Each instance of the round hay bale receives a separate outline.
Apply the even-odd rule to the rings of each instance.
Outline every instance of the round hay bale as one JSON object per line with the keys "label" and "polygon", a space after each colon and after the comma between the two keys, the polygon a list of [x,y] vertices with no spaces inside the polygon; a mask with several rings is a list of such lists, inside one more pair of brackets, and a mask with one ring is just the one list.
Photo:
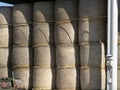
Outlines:
{"label": "round hay bale", "polygon": [[29,68],[13,68],[14,77],[17,78],[18,78],[22,81],[23,87],[23,88],[27,88],[27,90],[30,86],[29,87],[30,79],[30,72]]}
{"label": "round hay bale", "polygon": [[36,44],[45,44],[54,43],[53,40],[54,42],[53,32],[54,34],[53,29],[53,23],[49,22],[52,20],[54,20],[53,13],[54,8],[53,4],[54,5],[52,1],[47,1],[49,2],[36,2],[34,5],[34,13],[33,17],[35,25],[34,24],[33,37],[33,43]]}
{"label": "round hay bale", "polygon": [[4,77],[8,77],[8,68],[6,67],[1,67],[0,65],[0,78]]}
{"label": "round hay bale", "polygon": [[29,49],[30,48],[24,47],[14,47],[12,51],[12,63],[13,67],[28,67],[30,63],[30,59],[29,52],[30,54]]}
{"label": "round hay bale", "polygon": [[79,25],[79,40],[80,44],[81,42],[98,41],[106,41],[106,37],[107,27],[106,19],[107,13],[105,12],[107,12],[105,8],[108,8],[106,7],[107,3],[106,0],[98,1],[100,0],[91,0],[93,1],[89,0],[90,1],[84,0],[80,0],[79,3],[79,16],[80,20]]}
{"label": "round hay bale", "polygon": [[78,53],[79,55],[78,51],[78,47],[77,46],[69,45],[57,45],[56,48],[56,63],[57,67],[63,67],[61,66],[65,67],[63,66],[70,67],[74,67],[79,65],[79,57]]}
{"label": "round hay bale", "polygon": [[[34,67],[33,74],[33,88],[36,90],[36,89],[43,90],[47,90],[51,89],[52,90],[52,70],[50,68],[46,68]],[[55,81],[54,80],[54,82],[55,82]]]}
{"label": "round hay bale", "polygon": [[0,48],[0,66],[7,66],[8,64],[8,60],[9,56],[8,55],[9,51],[8,48]]}
{"label": "round hay bale", "polygon": [[42,46],[40,47],[35,47],[34,50],[34,66],[46,67],[50,67],[53,66],[51,67],[55,66],[55,58],[54,54],[55,56],[54,47],[46,46]]}
{"label": "round hay bale", "polygon": [[81,66],[85,66],[89,65],[92,66],[96,66],[100,67],[101,66],[105,66],[105,47],[103,43],[99,43],[95,42],[97,43],[84,43],[80,45],[80,62]]}
{"label": "round hay bale", "polygon": [[31,5],[29,4],[16,4],[13,8],[13,16],[12,14],[14,26],[13,27],[13,44],[26,45],[28,45],[30,36],[29,34],[30,28],[28,22],[29,24],[32,20],[32,12]]}
{"label": "round hay bale", "polygon": [[80,87],[81,85],[81,90],[105,90],[106,85],[105,82],[106,82],[105,69],[97,68],[92,68],[88,67],[86,68],[82,67],[84,68],[81,67],[80,72],[80,85],[81,83]]}
{"label": "round hay bale", "polygon": [[8,24],[11,24],[11,8],[9,7],[1,7],[0,10],[0,20],[1,18],[0,23],[0,47],[8,47],[9,43],[9,28]]}
{"label": "round hay bale", "polygon": [[57,68],[57,69],[56,73],[57,71],[56,78],[56,86],[57,90],[76,90],[76,84],[77,80],[76,75],[77,77],[76,73],[76,69],[74,68]]}
{"label": "round hay bale", "polygon": [[72,44],[77,42],[77,23],[75,22],[73,23],[69,20],[72,20],[78,17],[77,14],[77,1],[75,0],[64,0],[66,1],[62,0],[56,0],[55,7],[55,18],[57,22],[56,21],[55,28],[55,43],[57,44],[61,44],[63,43],[68,44]]}

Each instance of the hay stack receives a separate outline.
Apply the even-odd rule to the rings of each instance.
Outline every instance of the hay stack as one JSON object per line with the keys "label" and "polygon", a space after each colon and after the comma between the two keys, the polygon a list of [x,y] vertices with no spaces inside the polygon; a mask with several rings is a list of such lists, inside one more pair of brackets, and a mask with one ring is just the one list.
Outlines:
{"label": "hay stack", "polygon": [[30,52],[29,48],[30,40],[31,39],[30,36],[30,28],[28,23],[31,22],[32,17],[31,19],[32,12],[31,14],[32,9],[31,11],[31,6],[28,4],[16,4],[13,9],[13,25],[14,23],[13,28],[13,44],[12,59],[13,57],[12,61],[13,71],[15,75],[16,78],[20,78],[22,81],[23,83],[24,81],[23,86],[25,88],[31,88],[30,82],[29,79],[31,77],[30,74],[29,68],[31,66],[29,65],[31,61],[29,60],[31,59],[30,56]]}
{"label": "hay stack", "polygon": [[9,43],[12,41],[9,41],[10,33],[12,31],[9,31],[10,29],[8,25],[9,24],[11,23],[11,8],[9,7],[0,7],[0,20],[1,18],[0,23],[0,78],[3,77],[8,77],[8,68],[11,68],[6,66],[10,66],[9,63],[10,65],[9,60],[10,62],[9,57],[10,57],[9,54],[10,56],[9,51]]}
{"label": "hay stack", "polygon": [[76,48],[77,38],[77,22],[72,22],[70,21],[76,18],[77,18],[77,7],[78,9],[77,1],[75,0],[56,0],[55,5],[55,17],[56,21],[55,26],[55,36],[56,52],[56,64],[57,68],[56,75],[56,88],[59,90],[76,90],[78,82],[77,79],[77,72],[76,68],[79,60],[78,61],[79,57],[77,55],[78,53]]}
{"label": "hay stack", "polygon": [[53,27],[53,23],[49,22],[54,19],[53,16],[53,2],[51,1],[48,2],[38,2],[34,3],[34,8],[33,12],[34,10],[33,17],[34,21],[33,34],[33,39],[34,55],[34,60],[33,77],[33,86],[34,90],[43,90],[43,89],[47,90],[51,90],[55,88],[54,86],[55,86],[53,82],[55,82],[55,81],[54,78],[55,80],[54,71],[53,73],[54,69],[53,68],[55,63],[53,62],[55,62],[54,55],[54,48],[53,43],[54,45],[54,39],[53,35],[54,35]]}

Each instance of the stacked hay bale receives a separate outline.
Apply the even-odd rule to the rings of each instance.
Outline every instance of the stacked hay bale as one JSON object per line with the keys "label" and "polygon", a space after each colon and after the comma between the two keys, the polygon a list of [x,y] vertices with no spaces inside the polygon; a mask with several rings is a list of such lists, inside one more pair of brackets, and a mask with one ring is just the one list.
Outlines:
{"label": "stacked hay bale", "polygon": [[23,87],[25,88],[29,88],[31,87],[30,84],[30,69],[29,71],[30,63],[31,62],[30,59],[31,59],[30,54],[30,47],[29,49],[30,41],[30,28],[28,22],[31,22],[31,6],[28,4],[18,4],[18,5],[16,4],[13,9],[13,17],[12,15],[13,21],[13,42],[12,57],[12,65],[15,78],[19,78],[21,79],[23,83]]}
{"label": "stacked hay bale", "polygon": [[79,60],[77,49],[77,31],[77,24],[78,23],[69,21],[77,17],[77,1],[75,0],[56,0],[55,5],[55,17],[56,21],[55,26],[55,36],[56,52],[56,64],[57,68],[56,75],[56,89],[59,90],[74,90],[78,89],[77,84],[78,84],[77,79],[77,72],[76,68]]}
{"label": "stacked hay bale", "polygon": [[9,34],[10,30],[9,32],[10,29],[8,25],[9,24],[11,23],[11,7],[0,7],[0,20],[1,18],[0,23],[0,78],[3,77],[8,77],[8,71],[10,67],[7,68],[7,66],[11,66],[7,64],[11,64],[9,62],[9,43],[12,41],[9,41],[10,34],[9,36]]}
{"label": "stacked hay bale", "polygon": [[80,0],[79,3],[79,16],[80,20],[79,25],[79,35],[80,53],[80,59],[81,63],[80,70],[80,74],[81,90],[86,90],[90,89],[93,90],[97,90],[99,89],[104,90],[105,88],[106,77],[105,76],[105,48],[104,41],[106,41],[106,31],[107,31],[105,18],[106,14],[106,0],[101,0],[103,1],[97,0]]}
{"label": "stacked hay bale", "polygon": [[34,22],[33,39],[34,55],[34,60],[33,77],[33,86],[34,90],[53,90],[55,88],[54,85],[55,83],[54,68],[53,68],[55,64],[54,61],[55,63],[54,59],[55,61],[54,55],[54,51],[55,47],[53,46],[54,42],[54,38],[53,34],[54,36],[53,27],[53,23],[52,23],[48,21],[54,20],[53,13],[54,8],[53,4],[54,5],[52,1],[47,1],[49,2],[36,2],[34,5],[34,12],[33,16]]}

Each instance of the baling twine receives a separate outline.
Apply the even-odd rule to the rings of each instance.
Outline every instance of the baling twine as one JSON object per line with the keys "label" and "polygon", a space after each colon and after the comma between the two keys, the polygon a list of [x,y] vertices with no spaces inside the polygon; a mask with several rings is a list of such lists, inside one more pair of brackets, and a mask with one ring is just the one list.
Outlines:
{"label": "baling twine", "polygon": [[106,20],[107,20],[107,16],[101,16],[99,17],[92,17],[78,18],[71,19],[59,20],[60,21],[54,20],[44,21],[36,22],[32,22],[22,23],[18,23],[4,24],[0,24],[1,25],[14,26],[14,27],[17,26],[21,26],[32,25],[36,25],[50,23],[60,24],[63,23],[67,23],[79,21],[80,22],[90,21],[103,20],[101,21]]}

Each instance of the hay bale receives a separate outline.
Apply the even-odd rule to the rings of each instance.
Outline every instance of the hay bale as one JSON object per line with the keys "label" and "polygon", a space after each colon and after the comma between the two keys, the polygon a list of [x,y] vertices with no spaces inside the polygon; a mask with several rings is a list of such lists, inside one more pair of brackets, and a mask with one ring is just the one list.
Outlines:
{"label": "hay bale", "polygon": [[74,67],[79,65],[79,58],[78,47],[77,46],[69,45],[57,45],[56,48],[56,63],[57,67],[63,67],[61,66],[65,67],[63,66],[70,67]]}
{"label": "hay bale", "polygon": [[55,73],[50,69],[52,68],[42,68],[38,66],[39,67],[35,66],[37,67],[34,67],[33,74],[33,87],[35,90],[39,89],[40,90],[52,90],[52,88],[53,84],[52,86],[53,82],[56,82],[52,79],[56,77],[53,77],[52,73]]}
{"label": "hay bale", "polygon": [[[66,1],[62,0],[56,0],[55,7],[55,18],[57,22],[56,21],[55,28],[55,43],[58,44],[65,44],[63,43],[68,44],[72,44],[77,42],[77,23],[74,22],[73,24],[70,20],[72,20],[78,17],[77,14],[77,1],[75,0],[64,0]],[[67,23],[66,21],[67,19]],[[62,21],[64,22],[61,22]]]}
{"label": "hay bale", "polygon": [[80,85],[81,83],[80,87],[81,85],[81,90],[105,90],[106,85],[105,82],[106,82],[105,69],[98,68],[96,67],[92,68],[88,66],[89,67],[83,68],[85,67],[81,67],[80,72]]}
{"label": "hay bale", "polygon": [[1,7],[0,10],[0,20],[1,18],[0,23],[0,78],[4,77],[8,77],[8,72],[9,74],[8,70],[8,67],[6,66],[9,66],[9,62],[8,64],[9,60],[10,55],[9,57],[10,53],[9,55],[9,48],[8,50],[9,44],[12,42],[8,40],[11,40],[9,39],[11,35],[10,34],[11,31],[9,31],[10,29],[11,28],[7,25],[11,24],[11,9],[12,11],[11,7]]}
{"label": "hay bale", "polygon": [[107,12],[105,8],[107,8],[106,5],[106,0],[98,1],[100,0],[94,0],[90,1],[90,0],[89,1],[85,0],[80,0],[79,3],[79,16],[80,20],[79,25],[79,40],[80,44],[82,42],[99,41],[106,41],[106,31],[107,33],[106,29],[107,31],[106,15],[107,13],[105,12]]}
{"label": "hay bale", "polygon": [[7,66],[8,64],[9,52],[8,48],[0,48],[0,66]]}
{"label": "hay bale", "polygon": [[57,72],[56,77],[56,86],[57,90],[76,90],[77,79],[76,76],[77,76],[76,73],[76,69],[74,68],[57,68],[57,70],[56,74]]}
{"label": "hay bale", "polygon": [[54,47],[50,46],[52,47],[48,46],[42,46],[40,47],[35,47],[34,50],[34,66],[46,67],[50,67],[53,66],[51,67],[55,66],[55,58],[54,54],[55,56]]}
{"label": "hay bale", "polygon": [[30,58],[29,53],[30,53],[28,48],[26,47],[14,47],[12,51],[12,66],[15,67],[26,67],[27,66],[28,67],[30,63]]}
{"label": "hay bale", "polygon": [[6,67],[1,67],[0,65],[0,78],[4,77],[8,77],[8,68]]}
{"label": "hay bale", "polygon": [[13,27],[13,44],[22,45],[28,45],[30,37],[30,28],[28,22],[29,24],[32,20],[32,14],[31,5],[29,4],[16,4],[13,8],[13,16],[12,14],[14,26]]}
{"label": "hay bale", "polygon": [[54,8],[53,4],[54,5],[52,1],[47,1],[49,2],[36,2],[34,5],[34,10],[33,14],[34,12],[33,17],[34,21],[35,25],[34,23],[33,38],[33,43],[36,44],[45,44],[54,43],[54,41],[53,43],[54,39],[53,35],[54,37],[53,33],[54,35],[53,28],[53,23],[49,22],[52,20],[54,20],[53,13]]}

